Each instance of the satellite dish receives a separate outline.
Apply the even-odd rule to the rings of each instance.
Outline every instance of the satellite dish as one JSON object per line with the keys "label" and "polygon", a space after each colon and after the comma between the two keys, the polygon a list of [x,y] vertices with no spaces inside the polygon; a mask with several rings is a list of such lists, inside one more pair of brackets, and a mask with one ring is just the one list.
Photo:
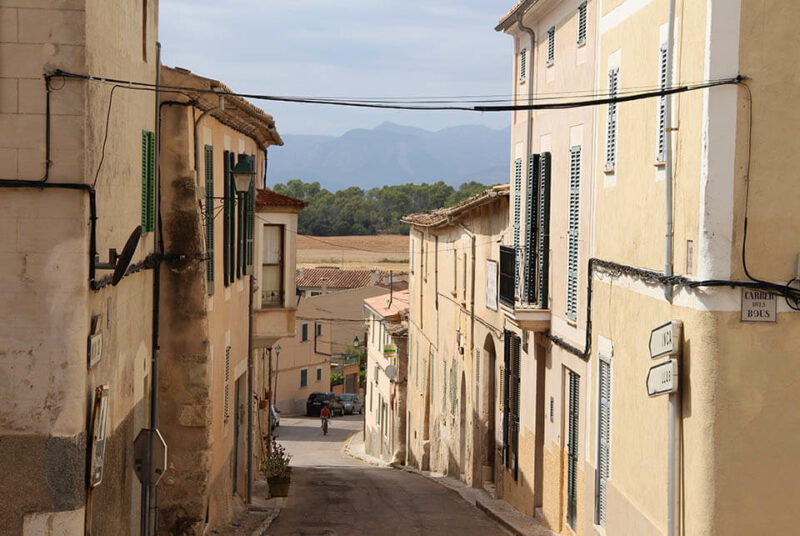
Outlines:
{"label": "satellite dish", "polygon": [[112,278],[112,285],[116,286],[125,274],[138,244],[141,234],[141,224],[134,229],[126,243],[121,253],[118,257]]}
{"label": "satellite dish", "polygon": [[384,370],[384,371],[386,375],[390,380],[394,380],[397,376],[397,368],[393,365],[388,365]]}

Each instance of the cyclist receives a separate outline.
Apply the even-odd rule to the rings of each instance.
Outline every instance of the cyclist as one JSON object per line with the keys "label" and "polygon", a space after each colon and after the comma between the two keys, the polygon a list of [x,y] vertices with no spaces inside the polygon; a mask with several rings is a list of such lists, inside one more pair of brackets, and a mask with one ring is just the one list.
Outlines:
{"label": "cyclist", "polygon": [[322,421],[322,426],[323,434],[327,436],[328,428],[328,422],[330,418],[331,413],[327,403],[322,407],[320,413],[320,417]]}

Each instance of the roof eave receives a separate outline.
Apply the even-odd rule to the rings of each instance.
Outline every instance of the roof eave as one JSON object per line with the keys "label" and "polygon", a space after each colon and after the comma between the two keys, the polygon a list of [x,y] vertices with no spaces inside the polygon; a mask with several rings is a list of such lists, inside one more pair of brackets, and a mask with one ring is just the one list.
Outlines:
{"label": "roof eave", "polygon": [[495,27],[495,31],[505,31],[518,21],[533,5],[539,2],[539,0],[522,0],[507,13],[503,16]]}

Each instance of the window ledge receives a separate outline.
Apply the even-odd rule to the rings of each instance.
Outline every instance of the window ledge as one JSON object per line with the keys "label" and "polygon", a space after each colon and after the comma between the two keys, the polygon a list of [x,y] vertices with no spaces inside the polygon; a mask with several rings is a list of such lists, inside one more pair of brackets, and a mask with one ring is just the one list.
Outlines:
{"label": "window ledge", "polygon": [[657,161],[653,164],[654,166],[655,167],[660,168],[665,167],[665,161]]}
{"label": "window ledge", "polygon": [[548,68],[553,67],[555,63],[554,61],[555,60],[546,62],[546,67]]}
{"label": "window ledge", "polygon": [[587,40],[585,39],[583,40],[577,41],[577,47],[580,48],[586,46],[587,42]]}
{"label": "window ledge", "polygon": [[615,167],[606,167],[605,169],[604,167],[603,173],[607,175],[614,174],[616,170]]}

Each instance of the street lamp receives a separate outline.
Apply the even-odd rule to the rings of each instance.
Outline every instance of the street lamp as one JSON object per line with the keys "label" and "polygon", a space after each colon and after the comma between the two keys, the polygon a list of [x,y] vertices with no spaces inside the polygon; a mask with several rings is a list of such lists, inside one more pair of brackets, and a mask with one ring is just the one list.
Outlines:
{"label": "street lamp", "polygon": [[353,342],[353,346],[356,348],[359,348],[360,342],[358,337],[357,334],[354,338]]}
{"label": "street lamp", "polygon": [[239,154],[237,164],[230,170],[233,177],[236,190],[238,193],[249,192],[251,182],[255,173],[255,166],[254,157],[246,154]]}

